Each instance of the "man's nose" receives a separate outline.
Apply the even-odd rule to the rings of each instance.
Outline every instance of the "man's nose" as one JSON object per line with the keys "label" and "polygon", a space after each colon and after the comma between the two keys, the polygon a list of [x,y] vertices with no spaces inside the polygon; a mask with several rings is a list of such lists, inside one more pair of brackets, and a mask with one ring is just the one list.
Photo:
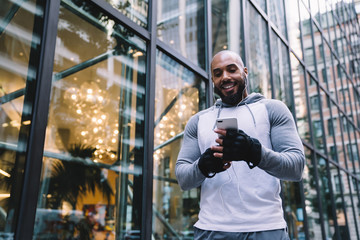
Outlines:
{"label": "man's nose", "polygon": [[224,71],[223,74],[223,79],[221,80],[225,81],[229,79],[230,79],[230,74],[226,71]]}

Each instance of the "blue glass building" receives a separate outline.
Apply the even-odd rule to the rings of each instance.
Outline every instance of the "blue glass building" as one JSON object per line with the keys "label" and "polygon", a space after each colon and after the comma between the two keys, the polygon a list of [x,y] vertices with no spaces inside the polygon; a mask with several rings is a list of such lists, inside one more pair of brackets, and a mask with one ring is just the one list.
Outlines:
{"label": "blue glass building", "polygon": [[282,100],[293,114],[306,154],[306,165],[302,182],[282,182],[283,208],[291,239],[360,239],[360,46],[359,1],[344,0],[68,0],[1,0],[0,23],[0,239],[192,239],[192,226],[197,219],[200,189],[181,191],[174,176],[174,168],[186,123],[193,114],[212,105],[215,99],[209,72],[210,61],[214,53],[226,49],[239,52],[249,70],[249,92],[261,92],[265,97]]}

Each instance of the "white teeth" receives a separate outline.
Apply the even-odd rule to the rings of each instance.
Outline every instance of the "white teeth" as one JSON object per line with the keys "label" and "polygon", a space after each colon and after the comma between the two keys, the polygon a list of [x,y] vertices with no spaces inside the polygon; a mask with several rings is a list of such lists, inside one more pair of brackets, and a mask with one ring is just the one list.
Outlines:
{"label": "white teeth", "polygon": [[224,89],[228,89],[233,87],[235,85],[230,85],[226,86],[223,86]]}

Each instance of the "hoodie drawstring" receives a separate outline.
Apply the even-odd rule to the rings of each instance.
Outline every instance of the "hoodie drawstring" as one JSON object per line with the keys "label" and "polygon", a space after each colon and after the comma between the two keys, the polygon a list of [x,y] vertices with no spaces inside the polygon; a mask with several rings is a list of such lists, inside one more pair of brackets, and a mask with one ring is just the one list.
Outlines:
{"label": "hoodie drawstring", "polygon": [[[217,117],[216,118],[217,120],[220,116],[220,115],[222,108],[222,104],[216,104],[216,106],[219,106],[218,113],[217,112]],[[214,127],[213,125],[213,131],[216,127],[216,121],[215,119]]]}
{"label": "hoodie drawstring", "polygon": [[245,103],[245,105],[249,111],[252,117],[254,125],[255,125],[255,129],[256,127],[256,121],[253,113],[247,103]]}

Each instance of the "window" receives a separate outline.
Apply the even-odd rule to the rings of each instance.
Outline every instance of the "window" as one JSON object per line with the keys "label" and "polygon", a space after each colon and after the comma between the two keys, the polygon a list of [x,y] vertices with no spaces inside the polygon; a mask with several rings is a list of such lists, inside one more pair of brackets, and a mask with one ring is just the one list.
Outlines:
{"label": "window", "polygon": [[[205,69],[206,62],[205,49],[206,44],[205,37],[205,27],[204,2],[200,0],[188,1],[158,0],[157,2],[158,6],[157,17],[157,38],[164,42],[177,51],[186,58],[191,60],[197,65]],[[146,1],[134,1],[137,2],[148,2]]]}
{"label": "window", "polygon": [[328,126],[328,132],[329,136],[333,136],[336,132],[337,128],[337,119],[335,118],[331,118],[333,119],[329,119],[327,120]]}
{"label": "window", "polygon": [[329,154],[332,159],[337,162],[338,162],[338,160],[336,152],[336,147],[334,146],[330,146],[330,149]]}
{"label": "window", "polygon": [[141,211],[142,207],[143,181],[142,172],[144,157],[145,115],[145,90],[146,42],[130,31],[114,21],[98,8],[85,2],[79,7],[74,6],[70,9],[61,6],[55,53],[54,69],[46,134],[41,183],[33,239],[56,239],[59,235],[56,229],[61,228],[64,233],[75,234],[74,228],[76,224],[81,239],[89,239],[96,227],[96,233],[105,236],[109,229],[113,229],[114,238],[121,240],[128,231],[140,234],[142,219]]}
{"label": "window", "polygon": [[338,175],[335,175],[334,177],[334,181],[336,193],[340,193],[341,191],[341,187],[340,180]]}
{"label": "window", "polygon": [[311,110],[314,111],[318,111],[319,109],[319,96],[317,95],[313,96],[311,96],[310,99]]}
{"label": "window", "polygon": [[[18,216],[22,214],[19,210],[21,202],[26,203],[22,194],[24,183],[26,167],[33,164],[35,159],[28,159],[28,149],[35,146],[29,140],[30,137],[38,134],[42,135],[43,131],[32,133],[32,129],[34,129],[33,112],[41,111],[42,109],[37,108],[36,99],[42,99],[37,97],[36,86],[39,84],[37,76],[42,75],[38,70],[40,59],[43,32],[42,28],[45,9],[45,1],[36,1],[16,2],[8,0],[1,1],[0,14],[0,126],[0,200],[0,239],[14,239],[14,232],[16,231]],[[35,121],[39,122],[39,118]]]}
{"label": "window", "polygon": [[314,131],[314,136],[317,137],[321,137],[322,135],[322,131],[321,126],[322,128],[321,121],[319,120],[315,120],[317,121],[313,121]]}
{"label": "window", "polygon": [[324,68],[321,70],[323,82],[325,82],[326,83],[328,78],[327,75],[327,69]]}
{"label": "window", "polygon": [[346,145],[347,149],[348,156],[349,160],[356,162],[360,161],[359,160],[359,153],[357,147],[358,146],[354,143],[350,144],[348,144]]}
{"label": "window", "polygon": [[[155,102],[155,108],[154,119],[155,123],[154,130],[154,152],[153,157],[154,161],[153,202],[153,235],[172,235],[173,230],[179,233],[186,234],[186,230],[191,227],[191,223],[190,219],[196,216],[199,210],[198,201],[199,203],[200,192],[195,189],[185,192],[181,191],[175,176],[175,167],[178,153],[180,149],[184,129],[187,122],[192,115],[205,108],[206,97],[205,92],[205,82],[198,76],[194,73],[178,63],[161,51],[157,51]],[[165,225],[163,219],[168,219]]]}

